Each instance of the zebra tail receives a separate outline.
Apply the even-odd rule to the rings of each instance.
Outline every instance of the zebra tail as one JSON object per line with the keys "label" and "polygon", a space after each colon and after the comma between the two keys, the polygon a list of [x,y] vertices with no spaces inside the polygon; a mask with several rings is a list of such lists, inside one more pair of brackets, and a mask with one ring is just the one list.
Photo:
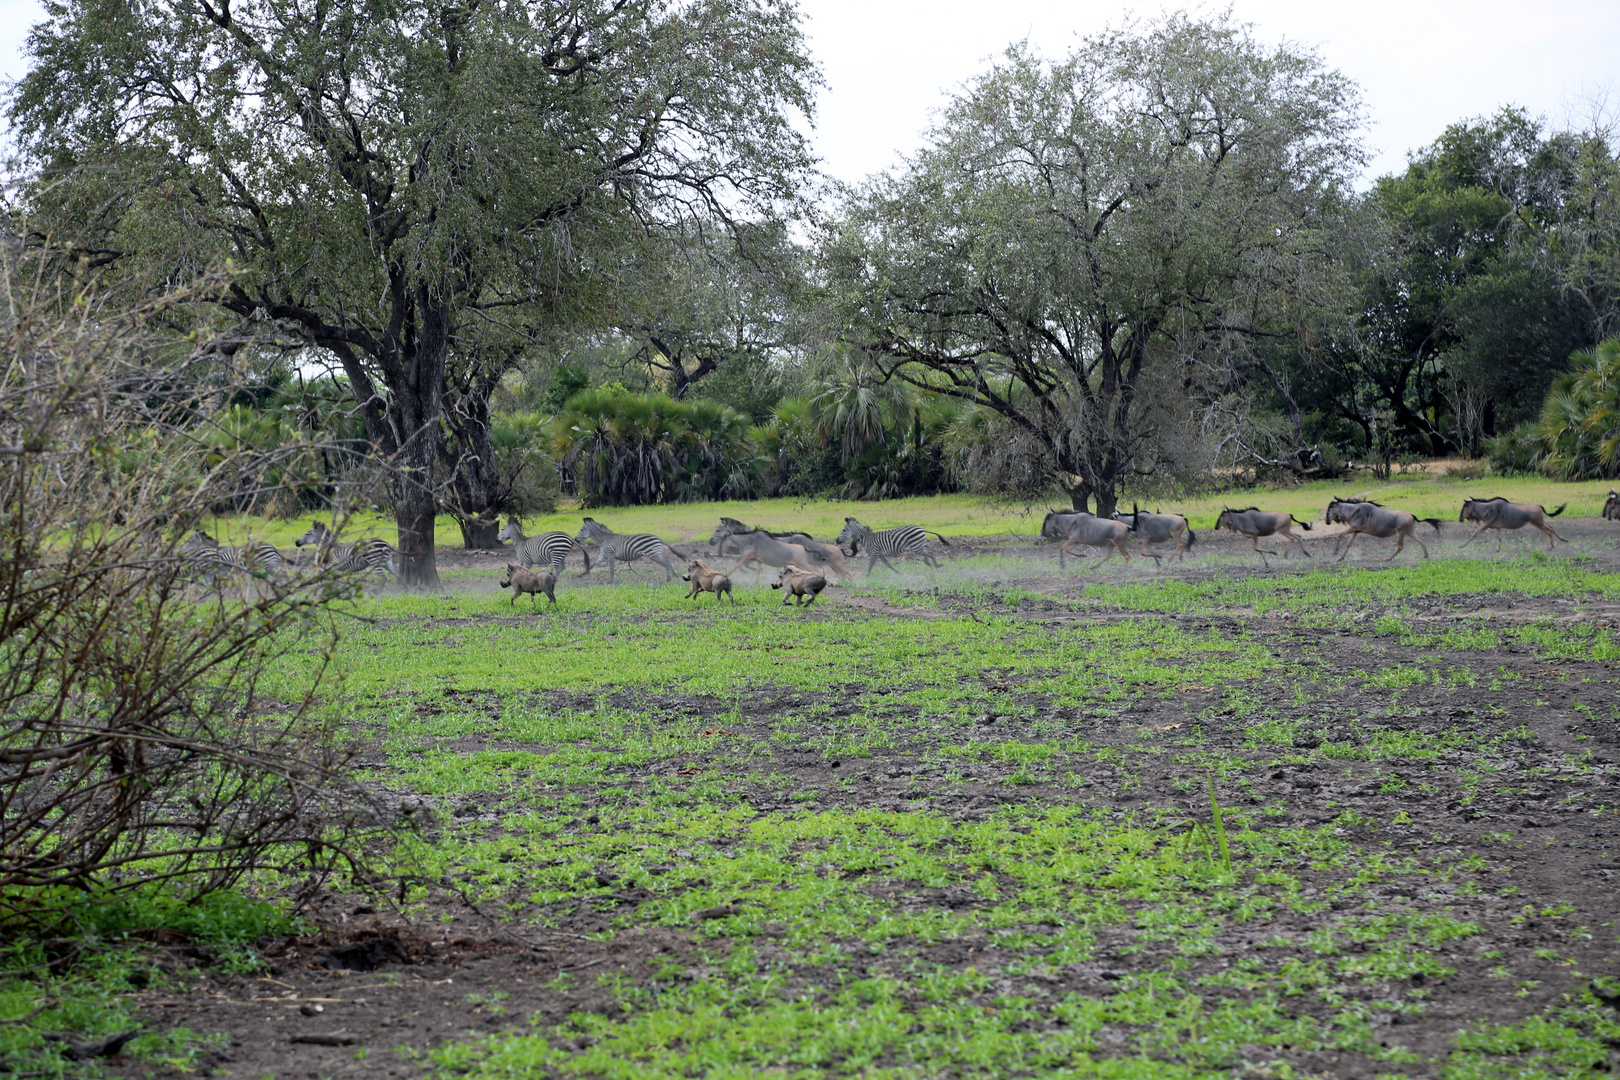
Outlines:
{"label": "zebra tail", "polygon": [[689,557],[677,549],[672,545],[665,541],[664,544],[665,548],[672,554],[681,559],[685,559]]}
{"label": "zebra tail", "polygon": [[948,540],[942,535],[931,530],[922,530],[926,533],[936,536],[941,541],[942,545],[948,547],[952,546]]}

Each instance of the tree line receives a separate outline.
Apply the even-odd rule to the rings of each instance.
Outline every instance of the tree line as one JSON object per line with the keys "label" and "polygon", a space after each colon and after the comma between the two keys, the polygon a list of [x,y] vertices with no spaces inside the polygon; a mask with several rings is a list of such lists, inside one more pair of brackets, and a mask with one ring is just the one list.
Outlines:
{"label": "tree line", "polygon": [[1356,85],[1308,48],[1270,45],[1228,14],[1128,20],[1052,58],[1019,43],[956,95],[904,165],[847,189],[823,181],[806,134],[820,80],[795,5],[784,0],[613,0],[505,3],[160,0],[138,7],[66,0],[30,36],[31,67],[7,106],[25,161],[13,185],[11,237],[64,279],[131,294],[191,296],[165,315],[176,341],[198,342],[236,390],[206,420],[232,451],[259,444],[298,482],[248,483],[299,506],[374,500],[393,509],[407,583],[434,583],[433,515],[455,513],[469,546],[492,544],[496,514],[543,507],[561,489],[597,504],[829,493],[866,498],[963,488],[1031,498],[1062,490],[1075,506],[1111,514],[1122,496],[1249,471],[1307,477],[1453,452],[1569,477],[1620,473],[1614,337],[1620,312],[1620,147],[1601,109],[1581,129],[1556,129],[1514,107],[1452,125],[1399,172],[1358,190],[1366,115]]}

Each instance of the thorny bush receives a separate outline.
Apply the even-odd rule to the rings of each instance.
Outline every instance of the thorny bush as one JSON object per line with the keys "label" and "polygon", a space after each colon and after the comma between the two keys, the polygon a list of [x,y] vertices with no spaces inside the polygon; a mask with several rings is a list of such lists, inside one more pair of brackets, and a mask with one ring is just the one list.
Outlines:
{"label": "thorny bush", "polygon": [[[191,897],[227,887],[251,869],[273,866],[316,883],[339,866],[353,870],[361,832],[373,818],[346,774],[350,752],[311,708],[335,638],[331,603],[353,585],[321,572],[247,572],[201,578],[180,547],[207,507],[241,478],[230,461],[207,456],[209,418],[232,390],[217,351],[158,329],[183,317],[189,296],[176,293],[121,311],[103,294],[52,288],[28,257],[9,251],[0,272],[0,563],[0,927],[12,931],[51,922],[60,886],[104,894],[161,881]],[[302,683],[263,689],[268,665],[290,649],[315,654]]]}

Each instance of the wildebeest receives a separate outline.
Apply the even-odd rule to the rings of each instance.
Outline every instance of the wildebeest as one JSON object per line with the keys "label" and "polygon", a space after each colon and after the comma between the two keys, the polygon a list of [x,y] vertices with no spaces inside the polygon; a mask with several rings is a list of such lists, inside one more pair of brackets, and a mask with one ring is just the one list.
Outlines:
{"label": "wildebeest", "polygon": [[694,559],[689,565],[683,579],[689,582],[691,586],[686,598],[691,599],[706,591],[714,593],[718,602],[723,592],[734,605],[735,601],[731,580],[727,575],[711,568],[701,561]]}
{"label": "wildebeest", "polygon": [[[847,581],[853,578],[846,564],[844,551],[835,543],[820,541],[801,531],[775,531],[745,525],[736,519],[722,516],[720,520],[721,526],[713,536],[721,538],[717,541],[711,537],[711,543],[718,543],[718,553],[725,554],[728,543],[738,543],[737,537],[747,533],[761,533],[784,542],[801,546],[814,558],[818,551],[823,556],[826,564]],[[721,532],[729,532],[731,539],[721,536]]]}
{"label": "wildebeest", "polygon": [[1130,527],[1117,520],[1098,517],[1088,512],[1061,512],[1051,509],[1042,524],[1041,537],[1059,542],[1060,569],[1065,566],[1065,555],[1071,553],[1074,546],[1089,546],[1109,549],[1101,562],[1106,562],[1116,550],[1128,562],[1130,557],[1125,545],[1131,531]]}
{"label": "wildebeest", "polygon": [[[784,590],[784,607],[793,597],[795,606],[806,606],[813,603],[826,584],[825,577],[817,572],[803,569],[790,565],[782,569],[776,582],[772,583],[772,588]],[[809,597],[808,603],[802,598]]]}
{"label": "wildebeest", "polygon": [[516,599],[525,593],[532,594],[536,600],[540,594],[546,595],[554,607],[557,603],[554,593],[556,575],[548,570],[532,571],[516,563],[508,563],[506,573],[499,583],[502,589],[510,587],[513,591],[510,604],[515,604]]}
{"label": "wildebeest", "polygon": [[760,529],[747,530],[733,519],[721,518],[721,524],[709,540],[724,555],[728,543],[735,544],[740,558],[730,573],[749,563],[756,563],[756,570],[764,566],[779,568],[792,564],[813,569],[831,568],[847,581],[851,576],[841,550],[834,545],[799,540],[800,534],[776,534]]}
{"label": "wildebeest", "polygon": [[[1548,512],[1541,505],[1512,503],[1501,497],[1483,500],[1466,498],[1459,513],[1459,522],[1475,521],[1480,523],[1479,527],[1462,546],[1466,546],[1486,529],[1515,530],[1530,524],[1549,536],[1549,549],[1555,548],[1555,541],[1568,542],[1548,525],[1545,519],[1558,516],[1567,506],[1567,502]],[[1500,549],[1502,537],[1499,530],[1498,543]]]}
{"label": "wildebeest", "polygon": [[1290,513],[1261,511],[1256,506],[1240,510],[1224,507],[1216,523],[1216,529],[1227,528],[1249,537],[1254,548],[1264,558],[1273,554],[1281,554],[1286,558],[1288,547],[1279,552],[1258,548],[1258,537],[1281,535],[1291,543],[1298,544],[1306,557],[1310,556],[1300,537],[1292,532],[1291,524],[1296,523],[1308,531],[1311,527],[1310,523],[1299,520]]}
{"label": "wildebeest", "polygon": [[1141,540],[1140,554],[1155,558],[1147,545],[1156,543],[1175,542],[1178,560],[1184,561],[1185,554],[1198,538],[1183,515],[1141,512],[1134,502],[1132,514],[1115,513],[1113,518],[1129,526],[1133,534]]}
{"label": "wildebeest", "polygon": [[1429,523],[1438,534],[1442,523],[1436,518],[1418,518],[1409,512],[1385,508],[1371,500],[1335,497],[1328,505],[1325,515],[1326,523],[1346,523],[1350,529],[1340,537],[1342,549],[1339,559],[1343,561],[1357,536],[1364,534],[1377,538],[1397,537],[1397,546],[1386,562],[1400,553],[1407,538],[1413,539],[1422,548],[1425,558],[1430,557],[1427,548],[1415,532],[1418,522]]}
{"label": "wildebeest", "polygon": [[1602,511],[1602,516],[1605,520],[1620,521],[1620,490],[1611,489]]}

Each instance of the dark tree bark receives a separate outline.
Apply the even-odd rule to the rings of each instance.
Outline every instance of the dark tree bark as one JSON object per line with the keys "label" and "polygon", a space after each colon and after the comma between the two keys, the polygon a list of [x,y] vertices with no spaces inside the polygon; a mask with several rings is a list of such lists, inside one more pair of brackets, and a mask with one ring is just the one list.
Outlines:
{"label": "dark tree bark", "polygon": [[509,492],[504,491],[494,447],[490,405],[491,397],[505,367],[500,365],[467,369],[456,382],[445,416],[445,437],[440,455],[450,480],[444,508],[456,518],[462,532],[464,547],[469,550],[502,550],[505,546],[497,539],[499,516]]}

